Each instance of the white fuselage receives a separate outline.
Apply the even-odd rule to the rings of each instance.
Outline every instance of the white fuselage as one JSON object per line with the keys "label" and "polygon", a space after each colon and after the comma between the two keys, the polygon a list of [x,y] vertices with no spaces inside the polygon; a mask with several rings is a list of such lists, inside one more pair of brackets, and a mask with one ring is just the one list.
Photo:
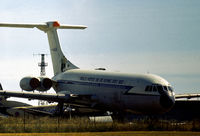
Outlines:
{"label": "white fuselage", "polygon": [[[92,95],[98,104],[102,104],[106,108],[110,109],[110,110],[114,109],[130,111],[137,113],[155,113],[160,113],[164,112],[168,110],[172,107],[174,103],[174,97],[173,92],[168,91],[164,92],[173,103],[167,107],[163,107],[160,101],[161,94],[158,90],[154,89],[155,90],[149,91],[145,90],[147,86],[155,85],[166,86],[171,86],[168,82],[162,78],[158,76],[149,74],[126,74],[110,72],[94,70],[85,70],[76,69],[72,70],[69,70],[65,72],[59,74],[51,78],[58,83],[54,88],[57,93],[65,93],[83,95]],[[167,101],[168,99],[164,100]]]}
{"label": "white fuselage", "polygon": [[[160,113],[168,111],[175,103],[173,90],[168,82],[162,78],[158,76],[149,74],[126,74],[102,71],[89,70],[81,70],[67,59],[64,55],[61,49],[57,33],[57,29],[83,29],[87,28],[86,26],[74,25],[61,25],[56,21],[51,21],[49,22],[36,24],[10,23],[0,23],[0,27],[8,27],[29,28],[33,28],[35,27],[44,32],[47,33],[49,44],[53,67],[55,77],[52,78],[53,82],[53,86],[55,90],[59,95],[43,95],[26,93],[6,92],[0,92],[2,95],[19,97],[26,98],[34,98],[48,100],[53,100],[60,103],[58,105],[60,112],[62,109],[64,102],[75,103],[78,101],[81,105],[86,104],[84,103],[90,104],[91,108],[97,107],[109,111],[131,111],[137,113]],[[21,80],[20,85],[22,89],[29,91],[35,90],[39,90],[46,91],[52,86],[52,82],[46,78],[40,78],[26,77]],[[62,96],[66,96],[63,98]]]}

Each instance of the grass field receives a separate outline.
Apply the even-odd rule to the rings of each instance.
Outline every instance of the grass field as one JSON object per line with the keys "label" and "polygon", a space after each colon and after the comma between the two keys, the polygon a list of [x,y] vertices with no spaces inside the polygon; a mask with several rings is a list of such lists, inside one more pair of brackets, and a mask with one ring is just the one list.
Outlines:
{"label": "grass field", "polygon": [[[24,135],[25,133],[35,135],[47,133],[51,135],[55,135],[52,133],[59,133],[60,136],[62,133],[69,134],[73,136],[76,132],[84,136],[85,133],[90,132],[92,136],[100,135],[104,134],[113,136],[114,132],[118,132],[114,135],[133,135],[132,133],[137,136],[142,135],[141,131],[148,135],[152,136],[151,132],[155,132],[152,134],[156,136],[158,131],[159,134],[166,135],[165,133],[170,133],[171,136],[176,131],[177,131],[176,135],[180,135],[178,134],[184,135],[190,132],[199,132],[197,135],[200,135],[200,124],[200,120],[197,120],[185,122],[181,122],[166,120],[145,119],[141,120],[134,120],[131,122],[99,122],[91,121],[87,118],[71,118],[73,119],[59,118],[40,117],[34,118],[15,118],[11,117],[5,118],[0,119],[0,133],[5,134],[12,135],[10,134],[19,135]],[[100,132],[98,133],[92,133],[93,132]],[[193,133],[191,134],[197,134]]]}
{"label": "grass field", "polygon": [[128,131],[126,132],[92,132],[74,133],[0,133],[0,136],[200,136],[200,132],[196,132],[180,131]]}

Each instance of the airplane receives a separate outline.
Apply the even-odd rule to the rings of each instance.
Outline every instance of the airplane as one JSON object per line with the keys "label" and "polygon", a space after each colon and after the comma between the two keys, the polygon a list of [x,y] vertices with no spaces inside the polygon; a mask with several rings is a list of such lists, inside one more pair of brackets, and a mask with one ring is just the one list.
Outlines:
{"label": "airplane", "polygon": [[[20,116],[24,115],[24,111],[20,110],[21,109],[16,109],[16,107],[28,107],[32,106],[26,103],[16,101],[8,100],[8,97],[4,96],[0,96],[0,111],[1,117],[14,116]],[[0,84],[0,90],[3,90],[1,83]]]}
{"label": "airplane", "polygon": [[[53,105],[49,105],[35,106],[25,103],[17,101],[10,100],[9,101],[7,96],[0,96],[0,117],[6,117],[10,116],[15,117],[22,117],[26,114],[34,116],[52,116],[54,115],[54,111],[56,106],[55,104]],[[1,83],[0,84],[0,90],[3,90]]]}
{"label": "airplane", "polygon": [[37,28],[43,32],[47,33],[51,56],[53,67],[54,75],[51,79],[46,77],[24,77],[20,82],[20,86],[22,90],[31,91],[35,90],[44,91],[49,90],[52,86],[56,93],[57,94],[28,92],[10,91],[0,91],[0,95],[12,97],[17,97],[33,99],[45,100],[54,102],[58,102],[57,109],[58,114],[62,115],[63,111],[63,104],[66,104],[74,106],[85,106],[91,109],[96,109],[107,112],[108,111],[113,113],[113,116],[121,116],[125,112],[130,112],[140,114],[161,114],[166,112],[170,110],[173,106],[175,102],[175,94],[173,89],[169,82],[163,78],[157,75],[149,74],[137,74],[127,73],[113,72],[109,72],[104,69],[88,70],[83,70],[78,67],[72,63],[66,58],[61,49],[57,33],[57,29],[85,29],[88,27],[81,25],[69,25],[61,24],[56,21],[49,21],[51,22],[31,24],[27,23],[0,23],[0,27],[32,28]]}

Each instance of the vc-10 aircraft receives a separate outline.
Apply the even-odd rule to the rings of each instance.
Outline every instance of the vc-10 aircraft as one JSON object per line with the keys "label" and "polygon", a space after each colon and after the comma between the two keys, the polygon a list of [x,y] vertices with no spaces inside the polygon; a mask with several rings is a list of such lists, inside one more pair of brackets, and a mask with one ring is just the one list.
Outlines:
{"label": "vc-10 aircraft", "polygon": [[62,113],[63,104],[78,105],[82,105],[92,109],[98,109],[104,111],[109,111],[115,113],[121,113],[127,111],[140,114],[152,114],[163,113],[169,111],[173,106],[175,102],[175,95],[173,91],[172,86],[164,79],[156,75],[148,74],[132,74],[109,72],[101,70],[83,70],[79,68],[70,62],[64,55],[61,49],[57,33],[57,29],[83,29],[87,28],[86,26],[74,25],[60,25],[56,20],[51,22],[42,23],[36,24],[27,24],[5,23],[0,23],[0,27],[36,28],[46,33],[47,33],[52,61],[53,64],[54,76],[50,79],[46,77],[24,77],[20,82],[20,86],[23,90],[30,91],[37,90],[41,91],[45,91],[53,87],[56,93],[56,94],[43,93],[23,92],[4,91],[0,91],[0,95],[33,99],[37,99],[58,102],[58,113]]}

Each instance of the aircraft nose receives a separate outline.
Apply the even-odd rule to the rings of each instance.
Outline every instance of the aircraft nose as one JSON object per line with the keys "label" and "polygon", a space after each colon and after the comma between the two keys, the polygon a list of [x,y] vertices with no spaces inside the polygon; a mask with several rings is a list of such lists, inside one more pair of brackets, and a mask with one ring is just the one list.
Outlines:
{"label": "aircraft nose", "polygon": [[161,87],[163,86],[158,86],[158,91],[160,95],[160,104],[163,108],[167,110],[171,109],[174,105],[175,103],[175,99],[173,93],[168,93],[170,92],[165,90]]}
{"label": "aircraft nose", "polygon": [[160,99],[160,104],[163,108],[168,109],[172,108],[175,103],[174,99],[169,96],[170,95],[165,94],[161,94]]}

